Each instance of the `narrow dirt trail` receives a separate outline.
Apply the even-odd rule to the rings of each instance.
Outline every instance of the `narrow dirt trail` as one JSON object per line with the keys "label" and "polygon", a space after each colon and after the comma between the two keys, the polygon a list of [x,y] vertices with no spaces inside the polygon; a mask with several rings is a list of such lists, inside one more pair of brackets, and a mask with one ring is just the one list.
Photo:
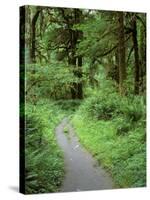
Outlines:
{"label": "narrow dirt trail", "polygon": [[[75,135],[74,131],[66,117],[62,122],[61,122],[56,129],[56,135],[59,146],[61,147],[64,153],[65,165],[65,172],[66,172],[64,181],[62,186],[61,189],[62,192],[81,191],[92,190],[109,189],[113,188],[113,185],[112,180],[108,174],[106,173],[104,169],[98,166],[98,164],[93,158],[80,144],[77,137]],[[67,136],[64,132],[64,127],[67,127],[68,131]]]}

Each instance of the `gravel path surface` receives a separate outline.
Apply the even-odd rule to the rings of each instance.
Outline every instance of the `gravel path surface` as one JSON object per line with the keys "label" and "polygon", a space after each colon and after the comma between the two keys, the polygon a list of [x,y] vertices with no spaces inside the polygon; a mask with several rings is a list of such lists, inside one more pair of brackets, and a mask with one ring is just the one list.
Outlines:
{"label": "gravel path surface", "polygon": [[[98,165],[98,164],[90,154],[82,147],[77,138],[72,127],[67,118],[65,118],[61,122],[56,129],[56,133],[57,139],[59,145],[62,149],[64,153],[65,165],[65,170],[66,172],[65,177],[61,190],[63,192],[79,191],[94,190],[109,189],[113,188],[113,183],[111,177],[107,174],[103,168]],[[64,134],[64,127],[67,127],[68,132]]]}

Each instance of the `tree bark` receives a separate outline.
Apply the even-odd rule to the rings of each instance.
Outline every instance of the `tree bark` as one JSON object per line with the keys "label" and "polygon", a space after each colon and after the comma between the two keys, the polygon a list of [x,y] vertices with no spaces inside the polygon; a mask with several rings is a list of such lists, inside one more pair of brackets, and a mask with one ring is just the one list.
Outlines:
{"label": "tree bark", "polygon": [[[77,85],[77,98],[79,99],[83,99],[83,91],[82,76],[82,65],[83,59],[82,61],[82,57],[81,55],[77,57],[78,65],[77,69],[77,73],[76,74],[79,80],[78,84]],[[79,24],[81,22],[82,12],[80,9],[75,9],[75,24]],[[77,41],[76,41],[78,45],[79,41],[80,40],[81,40],[83,36],[83,32],[79,30],[76,30]]]}
{"label": "tree bark", "polygon": [[[73,82],[71,86],[71,95],[72,99],[76,99],[77,93],[77,83],[75,82]],[[68,58],[68,64],[72,66],[73,66],[73,72],[75,76],[75,70],[74,69],[76,65],[76,57],[75,59],[74,55],[70,55],[72,56]]]}
{"label": "tree bark", "polygon": [[40,8],[37,7],[35,15],[33,17],[32,21],[32,25],[31,40],[31,57],[30,55],[31,59],[31,62],[34,63],[35,63],[36,59],[35,53],[36,43],[36,23],[40,13]]}
{"label": "tree bark", "polygon": [[119,55],[118,51],[118,47],[115,52],[115,59],[116,73],[116,77],[115,78],[117,79],[115,79],[118,84],[119,84],[119,59],[118,55]]}
{"label": "tree bark", "polygon": [[[82,56],[76,56],[76,49],[78,41],[78,40],[82,38],[82,32],[81,32],[78,30],[74,30],[70,29],[71,37],[70,39],[71,45],[70,51],[71,57],[69,60],[69,64],[71,64],[73,68],[73,70],[74,76],[79,78],[79,82],[78,83],[74,82],[72,84],[71,91],[72,99],[82,99],[83,97],[83,89],[82,80],[80,80],[82,77]],[[79,9],[75,9],[74,12],[74,20],[72,25],[80,23],[80,19],[81,11]]]}
{"label": "tree bark", "polygon": [[146,77],[146,30],[144,26],[142,25],[144,24],[141,24],[140,29],[140,43],[139,45],[140,49],[139,47],[140,61],[140,78],[141,92],[145,92],[144,91],[146,88],[146,84],[145,82],[147,81],[144,81],[144,77]]}
{"label": "tree bark", "polygon": [[78,59],[78,72],[77,73],[78,77],[80,80],[78,84],[78,94],[77,95],[78,99],[83,99],[83,86],[81,78],[82,80],[82,56],[79,56]]}
{"label": "tree bark", "polygon": [[139,74],[140,70],[139,57],[138,46],[137,33],[137,29],[136,16],[133,16],[132,22],[133,24],[132,23],[133,27],[132,37],[133,43],[134,52],[135,68],[134,83],[134,92],[137,96],[139,93]]}
{"label": "tree bark", "polygon": [[126,69],[125,52],[125,41],[124,24],[124,16],[123,12],[118,12],[118,34],[119,46],[118,44],[119,52],[119,56],[118,54],[119,60],[119,90],[121,95],[124,95],[125,93],[125,89],[124,82],[126,79]]}

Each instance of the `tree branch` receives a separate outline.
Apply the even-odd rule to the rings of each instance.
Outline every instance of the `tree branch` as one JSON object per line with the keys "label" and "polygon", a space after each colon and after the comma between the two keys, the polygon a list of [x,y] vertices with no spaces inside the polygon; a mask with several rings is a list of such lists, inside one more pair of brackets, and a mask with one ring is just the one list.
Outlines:
{"label": "tree branch", "polygon": [[30,86],[25,92],[26,96],[30,90],[31,90],[33,86],[40,82],[45,81],[51,81],[47,79],[41,79],[34,81]]}
{"label": "tree branch", "polygon": [[127,65],[130,59],[130,57],[134,48],[134,47],[133,45],[129,53],[127,60]]}
{"label": "tree branch", "polygon": [[140,16],[136,15],[136,17],[143,25],[146,30],[146,25]]}
{"label": "tree branch", "polygon": [[[109,54],[113,51],[118,47],[118,42],[116,45],[106,52],[105,52],[101,54],[97,56],[99,57],[103,57]],[[127,39],[124,41],[127,42],[131,36],[129,35]]]}

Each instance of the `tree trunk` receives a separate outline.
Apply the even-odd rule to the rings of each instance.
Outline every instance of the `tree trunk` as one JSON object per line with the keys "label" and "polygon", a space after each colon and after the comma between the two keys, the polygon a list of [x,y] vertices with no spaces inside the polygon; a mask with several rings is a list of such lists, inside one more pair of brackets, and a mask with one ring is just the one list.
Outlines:
{"label": "tree trunk", "polygon": [[[77,74],[79,79],[83,78],[82,77],[82,56],[79,56],[78,59],[78,70]],[[80,80],[80,82],[78,84],[78,94],[77,95],[78,99],[83,99],[83,91],[82,80]]]}
{"label": "tree trunk", "polygon": [[[71,86],[71,95],[72,99],[76,99],[77,93],[77,83],[73,82]],[[74,69],[76,65],[76,57],[75,59],[74,55],[70,55],[72,56],[68,58],[68,61],[69,65],[73,66],[73,72],[75,76],[75,70]]]}
{"label": "tree trunk", "polygon": [[32,20],[32,25],[31,40],[31,57],[30,55],[32,63],[35,63],[36,59],[35,56],[36,58],[35,54],[36,42],[36,23],[40,13],[40,10],[37,6],[36,12]]}
{"label": "tree trunk", "polygon": [[[79,99],[83,99],[83,91],[82,76],[82,56],[80,56],[82,55],[78,56],[77,61],[78,59],[78,64],[77,73],[76,73],[79,80],[79,83],[77,85],[77,98]],[[82,12],[80,9],[75,9],[75,24],[79,24],[81,22]],[[81,40],[83,36],[83,32],[79,30],[76,30],[76,35],[77,39],[76,41],[78,44],[80,39]]]}
{"label": "tree trunk", "polygon": [[133,27],[132,38],[133,42],[134,54],[135,64],[135,68],[134,83],[134,93],[138,95],[139,93],[139,74],[140,70],[139,59],[138,44],[137,37],[137,29],[136,16],[133,16]]}
{"label": "tree trunk", "polygon": [[93,58],[91,61],[89,68],[89,82],[92,88],[94,88],[95,84],[94,78],[95,72],[95,65],[94,67],[95,63],[95,59]]}
{"label": "tree trunk", "polygon": [[[70,64],[72,65],[73,69],[74,76],[76,76],[76,60],[77,62],[75,52],[77,41],[77,36],[75,31],[73,30],[71,30],[71,50],[70,54],[71,54]],[[72,99],[76,99],[77,98],[77,94],[78,86],[76,82],[73,82],[72,85],[71,91]]]}
{"label": "tree trunk", "polygon": [[116,71],[116,75],[115,79],[118,85],[119,85],[119,54],[118,47],[115,52],[115,64],[116,68],[115,66]]}
{"label": "tree trunk", "polygon": [[144,24],[141,24],[140,29],[140,42],[139,46],[140,48],[139,47],[140,59],[140,79],[141,93],[142,91],[143,93],[146,88],[146,81],[144,81],[144,77],[146,76],[146,31],[144,26],[142,25]]}
{"label": "tree trunk", "polygon": [[118,54],[119,60],[119,90],[121,95],[124,95],[125,93],[125,89],[124,82],[126,78],[126,70],[125,53],[125,41],[124,24],[124,16],[123,12],[118,12],[118,24],[119,22],[118,31],[119,47],[119,56]]}
{"label": "tree trunk", "polygon": [[[76,48],[78,41],[78,40],[82,38],[82,32],[77,30],[74,30],[70,29],[71,35],[70,41],[71,43],[70,53],[71,55],[69,59],[69,64],[71,64],[73,68],[74,77],[75,76],[79,78],[79,83],[73,82],[72,84],[71,91],[72,99],[77,99],[75,98],[82,99],[83,97],[82,80],[80,80],[82,77],[82,56],[76,56]],[[81,11],[79,9],[75,9],[74,12],[74,21],[72,25],[80,23],[80,21]]]}

